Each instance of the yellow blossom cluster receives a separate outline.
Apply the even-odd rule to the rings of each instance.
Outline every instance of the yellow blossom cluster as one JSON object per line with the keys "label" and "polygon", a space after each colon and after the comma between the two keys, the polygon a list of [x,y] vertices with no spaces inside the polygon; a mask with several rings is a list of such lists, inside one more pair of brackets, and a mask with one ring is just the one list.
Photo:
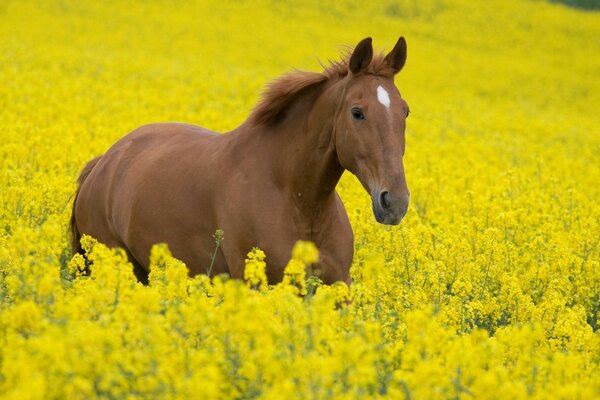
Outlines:
{"label": "yellow blossom cluster", "polygon": [[[600,62],[600,15],[580,1],[487,1],[447,0],[355,2],[322,0],[217,2],[210,0],[118,1],[26,0],[0,2],[0,397],[8,399],[87,398],[265,398],[269,399],[372,398],[412,399],[479,398],[587,399],[600,397]],[[337,59],[343,46],[372,35],[376,49],[389,50],[401,34],[408,40],[408,61],[395,82],[412,110],[407,121],[405,167],[411,198],[409,212],[399,227],[376,224],[367,194],[353,175],[345,174],[338,186],[356,236],[351,284],[322,285],[310,272],[320,253],[311,242],[299,242],[293,249],[282,283],[268,286],[266,276],[270,255],[254,248],[246,257],[244,282],[207,274],[189,278],[186,266],[159,243],[151,251],[149,285],[138,284],[123,250],[108,248],[87,235],[81,240],[86,256],[71,254],[68,224],[78,174],[85,163],[137,126],[156,121],[186,121],[224,132],[244,122],[267,81],[293,68],[321,70],[318,60]],[[216,246],[227,242],[228,232],[218,231],[214,237]]]}
{"label": "yellow blossom cluster", "polygon": [[264,252],[258,248],[254,248],[247,256],[245,263],[244,278],[248,287],[257,290],[263,291],[267,289],[266,263],[265,260],[266,256]]}

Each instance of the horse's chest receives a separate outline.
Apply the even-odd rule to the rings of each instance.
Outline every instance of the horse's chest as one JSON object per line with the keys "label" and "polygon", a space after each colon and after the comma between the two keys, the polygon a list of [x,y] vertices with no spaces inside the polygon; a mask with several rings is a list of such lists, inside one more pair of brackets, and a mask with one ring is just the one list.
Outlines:
{"label": "horse's chest", "polygon": [[323,218],[323,210],[319,208],[307,209],[302,209],[298,207],[291,207],[290,218],[291,222],[289,227],[300,239],[315,241],[322,231],[324,223]]}

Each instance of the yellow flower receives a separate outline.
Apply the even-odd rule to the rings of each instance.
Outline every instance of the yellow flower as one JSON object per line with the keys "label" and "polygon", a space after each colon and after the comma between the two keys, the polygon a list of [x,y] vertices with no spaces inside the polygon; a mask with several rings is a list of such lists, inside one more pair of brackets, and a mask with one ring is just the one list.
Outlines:
{"label": "yellow flower", "polygon": [[292,250],[292,258],[301,262],[307,265],[312,264],[317,262],[319,257],[319,252],[315,244],[309,241],[301,241],[297,241]]}
{"label": "yellow flower", "polygon": [[282,283],[283,287],[295,294],[304,295],[307,293],[306,288],[306,265],[299,260],[295,259],[291,259],[288,263],[284,271],[284,275]]}
{"label": "yellow flower", "polygon": [[258,248],[254,248],[249,252],[245,261],[244,278],[246,284],[249,288],[261,291],[266,291],[268,283],[266,273],[266,265],[265,260],[266,256],[264,252]]}
{"label": "yellow flower", "polygon": [[[362,2],[359,13],[349,0],[318,5],[316,1],[188,2],[94,2],[32,0],[0,4],[0,399],[189,398],[355,399],[360,398],[497,398],[508,399],[597,398],[600,391],[600,184],[600,113],[600,56],[600,26],[597,12],[549,2],[443,0]],[[150,285],[137,283],[124,251],[108,247],[86,234],[80,239],[85,255],[72,255],[68,229],[77,175],[88,160],[103,153],[134,126],[153,121],[189,121],[223,133],[244,122],[265,82],[294,66],[318,72],[314,57],[337,58],[336,44],[358,42],[357,31],[369,32],[377,52],[390,49],[400,33],[408,38],[408,63],[394,81],[413,111],[406,121],[406,154],[391,149],[389,161],[403,164],[411,193],[409,212],[398,227],[376,223],[369,196],[356,176],[344,172],[337,187],[354,233],[351,284],[322,285],[311,273],[313,265],[338,254],[336,225],[323,218],[310,227],[324,242],[296,242],[281,284],[267,285],[265,253],[255,248],[245,257],[244,281],[210,273],[189,277],[187,268],[161,244],[150,250]],[[242,218],[213,234],[212,257],[237,246],[236,237],[263,244],[262,229],[294,229],[302,235],[305,229],[275,211],[260,230]],[[362,177],[393,191],[399,180],[375,160],[377,153],[357,151],[367,167]],[[175,205],[178,192],[206,178],[192,169],[166,187],[153,188],[150,175],[145,189],[161,192]],[[238,150],[239,157],[268,159],[267,136],[255,131]],[[302,151],[297,144],[311,136],[286,137],[284,117],[274,138]],[[133,203],[133,212],[150,222],[165,219],[164,210],[143,210]],[[241,205],[225,194],[214,201],[233,216]],[[200,202],[191,212],[204,222],[220,224]],[[126,209],[109,209],[109,225],[127,223]],[[141,188],[109,186],[98,201]],[[386,135],[385,122],[371,119],[366,111],[375,136]],[[311,130],[314,114],[291,105],[288,115],[307,116]],[[244,171],[232,178],[217,171],[224,187],[245,178]],[[255,188],[259,193],[273,175],[264,172]],[[98,222],[95,210],[80,210],[90,224]],[[333,142],[311,142],[313,156]],[[146,162],[177,165],[177,159],[154,160],[149,154]],[[247,35],[248,25],[270,27]],[[293,29],[288,21],[302,21],[302,30]],[[314,173],[315,163],[300,166]],[[318,98],[317,89],[303,98]]]}
{"label": "yellow flower", "polygon": [[37,332],[43,324],[43,312],[37,304],[28,300],[18,303],[10,313],[11,319],[10,323],[15,330],[25,335],[28,335]]}

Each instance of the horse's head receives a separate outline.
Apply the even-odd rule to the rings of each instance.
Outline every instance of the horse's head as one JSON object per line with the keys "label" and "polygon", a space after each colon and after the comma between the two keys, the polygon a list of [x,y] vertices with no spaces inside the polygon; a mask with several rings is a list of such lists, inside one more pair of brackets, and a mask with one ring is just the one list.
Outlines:
{"label": "horse's head", "polygon": [[356,46],[348,62],[348,74],[340,84],[344,86],[342,99],[337,111],[335,125],[335,138],[337,155],[342,166],[356,175],[363,186],[371,194],[373,211],[377,221],[384,224],[398,224],[407,212],[410,196],[405,177],[403,162],[403,157],[405,150],[405,127],[409,109],[408,105],[394,85],[394,75],[400,71],[404,65],[407,52],[406,41],[402,36],[391,52],[374,65],[371,38],[364,39]]}

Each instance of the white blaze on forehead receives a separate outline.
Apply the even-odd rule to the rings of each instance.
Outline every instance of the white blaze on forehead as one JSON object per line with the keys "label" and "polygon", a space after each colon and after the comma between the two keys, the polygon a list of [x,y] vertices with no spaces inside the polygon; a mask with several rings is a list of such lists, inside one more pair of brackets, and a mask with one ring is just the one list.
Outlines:
{"label": "white blaze on forehead", "polygon": [[379,102],[387,108],[389,108],[391,103],[391,101],[388,93],[380,84],[377,88],[377,97]]}

